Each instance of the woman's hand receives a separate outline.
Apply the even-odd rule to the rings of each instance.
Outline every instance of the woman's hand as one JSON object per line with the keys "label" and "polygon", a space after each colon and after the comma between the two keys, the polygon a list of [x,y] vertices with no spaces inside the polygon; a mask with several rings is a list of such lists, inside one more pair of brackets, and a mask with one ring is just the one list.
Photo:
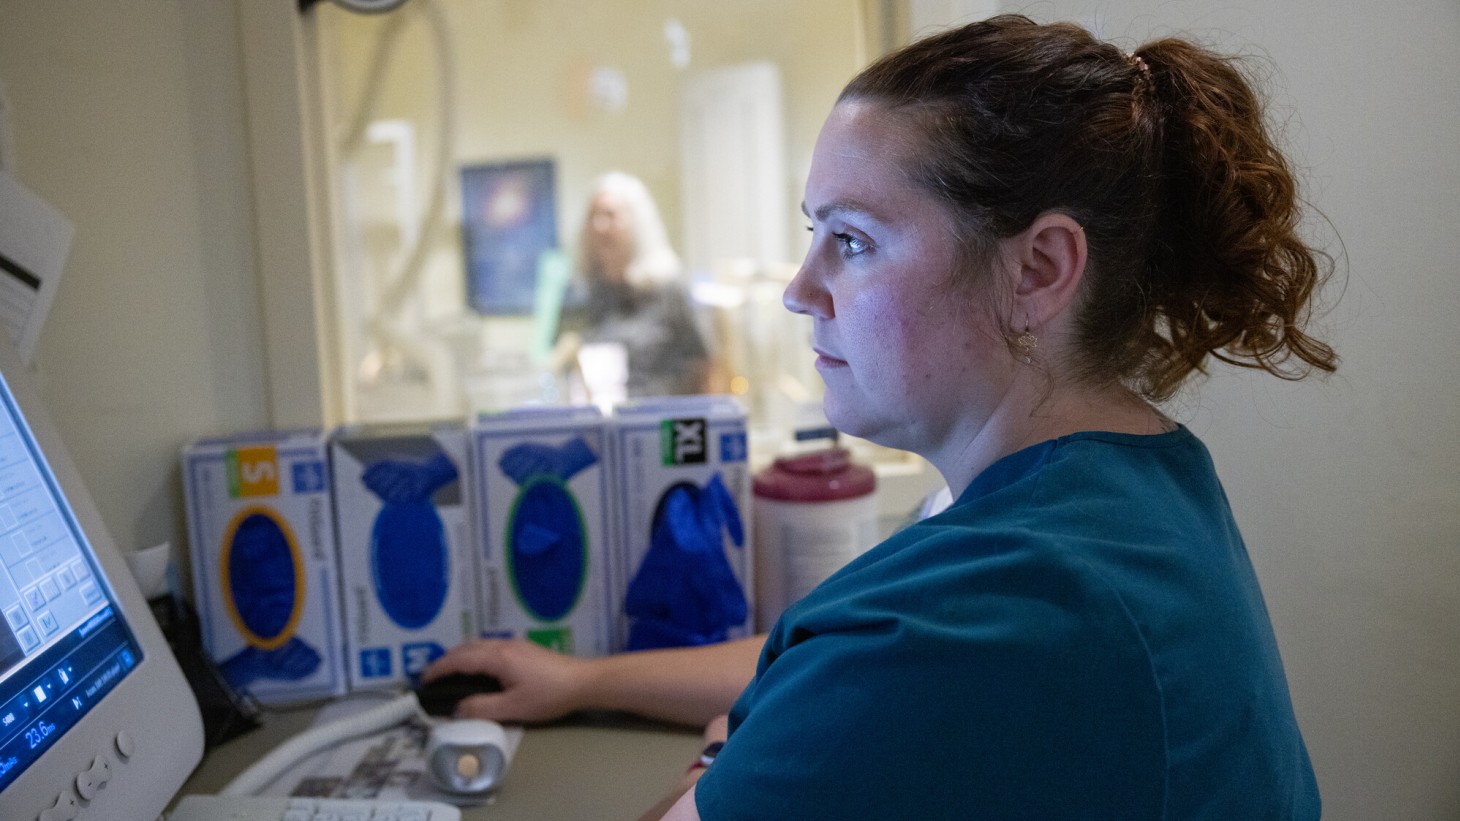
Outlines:
{"label": "woman's hand", "polygon": [[579,658],[561,654],[523,640],[482,639],[453,648],[423,671],[423,682],[451,673],[486,674],[499,680],[502,692],[473,695],[459,702],[456,712],[459,717],[530,723],[555,720],[577,710],[617,710],[660,721],[697,726],[728,711],[753,674],[765,636],[756,636],[745,639],[698,647],[620,653],[594,658]]}
{"label": "woman's hand", "polygon": [[587,662],[548,649],[527,641],[516,640],[482,639],[460,645],[432,663],[423,673],[422,680],[428,681],[450,673],[486,674],[498,678],[502,688],[500,692],[468,696],[459,702],[455,713],[458,718],[474,718],[505,722],[534,723],[555,720],[586,706],[583,700],[588,676]]}

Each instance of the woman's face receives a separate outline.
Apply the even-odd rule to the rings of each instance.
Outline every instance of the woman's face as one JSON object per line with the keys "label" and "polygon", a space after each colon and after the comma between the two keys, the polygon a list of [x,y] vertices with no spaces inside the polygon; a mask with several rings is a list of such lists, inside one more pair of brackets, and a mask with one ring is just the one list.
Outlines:
{"label": "woman's face", "polygon": [[1012,376],[1012,357],[980,295],[990,290],[984,285],[951,285],[952,280],[986,282],[992,272],[957,272],[959,249],[950,215],[908,177],[898,162],[906,151],[906,136],[893,117],[875,105],[853,100],[838,104],[822,128],[814,152],[803,205],[813,237],[804,264],[784,293],[787,308],[813,317],[816,366],[825,383],[824,407],[829,421],[845,433],[930,456],[969,441],[996,407]]}
{"label": "woman's face", "polygon": [[624,196],[605,191],[595,195],[590,202],[587,218],[586,238],[589,244],[589,258],[596,263],[595,267],[598,273],[610,281],[621,282],[634,253],[635,231],[630,203]]}

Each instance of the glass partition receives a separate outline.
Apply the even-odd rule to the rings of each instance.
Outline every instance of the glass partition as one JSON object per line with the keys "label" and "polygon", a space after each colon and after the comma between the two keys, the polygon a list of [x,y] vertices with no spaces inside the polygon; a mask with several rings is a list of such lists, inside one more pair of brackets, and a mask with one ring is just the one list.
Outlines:
{"label": "glass partition", "polygon": [[[657,208],[697,328],[710,349],[704,389],[737,394],[751,411],[753,458],[763,461],[784,444],[794,427],[816,422],[821,390],[809,348],[810,321],[785,312],[780,297],[807,245],[799,203],[816,135],[841,86],[893,38],[890,0],[598,0],[411,0],[390,14],[358,15],[324,2],[315,6],[337,265],[329,291],[339,335],[334,369],[347,422],[442,418],[530,402],[613,398],[586,383],[615,369],[595,346],[565,347],[562,320],[586,277],[584,227],[596,184],[606,172],[622,172],[641,181]],[[921,475],[921,461],[854,443],[895,473],[900,460]]]}
{"label": "glass partition", "polygon": [[861,0],[737,1],[412,0],[390,15],[355,15],[326,3],[317,6],[336,226],[335,305],[342,334],[338,367],[350,421],[439,417],[531,400],[567,398],[571,386],[552,357],[558,306],[580,256],[580,234],[595,179],[612,170],[641,179],[656,203],[700,324],[715,355],[719,388],[737,393],[762,414],[782,414],[787,403],[817,400],[819,387],[806,352],[806,331],[780,308],[779,293],[804,248],[798,203],[815,135],[841,84],[868,59],[868,25]]}

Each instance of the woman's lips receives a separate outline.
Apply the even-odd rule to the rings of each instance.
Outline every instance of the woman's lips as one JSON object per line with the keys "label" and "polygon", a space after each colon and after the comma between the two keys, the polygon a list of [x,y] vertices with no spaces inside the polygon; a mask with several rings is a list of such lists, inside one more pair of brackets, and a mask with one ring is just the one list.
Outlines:
{"label": "woman's lips", "polygon": [[847,367],[848,363],[844,360],[827,353],[818,348],[812,348],[816,355],[815,365],[818,369],[825,368],[840,368]]}

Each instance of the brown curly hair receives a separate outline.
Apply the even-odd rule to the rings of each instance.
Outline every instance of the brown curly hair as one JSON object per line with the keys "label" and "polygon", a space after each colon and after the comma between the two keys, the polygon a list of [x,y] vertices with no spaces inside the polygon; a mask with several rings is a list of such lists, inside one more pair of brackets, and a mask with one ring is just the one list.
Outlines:
{"label": "brown curly hair", "polygon": [[996,240],[1017,234],[1045,211],[1065,212],[1085,227],[1090,256],[1078,320],[1077,373],[1088,380],[1118,380],[1154,400],[1168,398],[1208,357],[1294,379],[1338,365],[1332,348],[1304,332],[1316,290],[1333,270],[1332,259],[1300,238],[1301,203],[1293,173],[1264,124],[1263,105],[1236,60],[1180,39],[1159,39],[1128,55],[1072,23],[1041,25],[1023,16],[1005,15],[924,38],[877,61],[849,82],[839,99],[869,101],[908,117],[919,149],[908,153],[911,173],[957,216],[969,259],[987,259]]}

